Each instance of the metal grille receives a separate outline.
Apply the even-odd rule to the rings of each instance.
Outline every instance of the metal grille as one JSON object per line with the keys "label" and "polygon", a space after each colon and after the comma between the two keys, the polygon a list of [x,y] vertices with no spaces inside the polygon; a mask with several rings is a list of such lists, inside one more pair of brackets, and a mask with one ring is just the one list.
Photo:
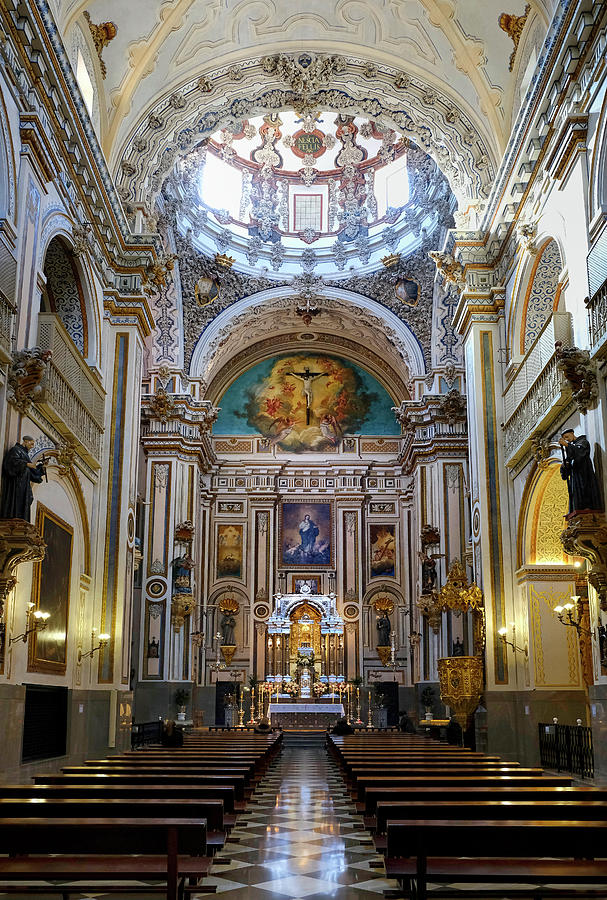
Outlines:
{"label": "metal grille", "polygon": [[131,737],[131,747],[134,749],[152,743],[160,743],[162,724],[162,720],[157,720],[149,722],[132,724]]}
{"label": "metal grille", "polygon": [[594,778],[594,760],[592,731],[590,727],[540,723],[538,727],[541,765],[560,772],[564,771],[581,777]]}

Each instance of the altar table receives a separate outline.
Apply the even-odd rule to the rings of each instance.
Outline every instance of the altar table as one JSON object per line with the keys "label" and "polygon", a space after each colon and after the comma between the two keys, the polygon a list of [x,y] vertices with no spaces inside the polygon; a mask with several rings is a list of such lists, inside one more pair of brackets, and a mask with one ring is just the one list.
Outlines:
{"label": "altar table", "polygon": [[339,717],[344,717],[344,708],[342,703],[318,702],[294,702],[280,703],[270,702],[268,713],[272,725],[279,725],[283,727],[320,727],[325,728],[333,725]]}

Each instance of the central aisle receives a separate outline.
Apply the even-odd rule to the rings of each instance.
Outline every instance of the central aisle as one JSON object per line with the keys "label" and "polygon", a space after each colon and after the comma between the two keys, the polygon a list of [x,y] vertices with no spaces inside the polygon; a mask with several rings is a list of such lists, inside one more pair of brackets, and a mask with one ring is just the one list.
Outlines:
{"label": "central aisle", "polygon": [[338,900],[369,900],[397,884],[383,877],[383,868],[369,868],[369,861],[382,859],[374,850],[369,833],[364,831],[361,817],[356,814],[337,769],[321,747],[284,749],[280,759],[272,767],[232,833],[240,843],[228,843],[221,854],[231,859],[231,865],[215,865],[209,881],[231,900],[268,900],[304,898],[318,900],[329,896]]}

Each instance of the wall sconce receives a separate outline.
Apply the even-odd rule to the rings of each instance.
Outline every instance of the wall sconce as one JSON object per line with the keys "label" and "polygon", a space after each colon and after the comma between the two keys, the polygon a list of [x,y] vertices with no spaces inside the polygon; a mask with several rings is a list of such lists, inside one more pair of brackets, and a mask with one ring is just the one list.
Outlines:
{"label": "wall sconce", "polygon": [[51,614],[40,610],[34,610],[34,604],[29,601],[26,617],[26,630],[21,634],[11,638],[9,642],[9,647],[15,642],[21,640],[26,643],[30,634],[44,630],[47,626],[47,621]]}
{"label": "wall sconce", "polygon": [[582,614],[578,609],[578,602],[581,598],[577,595],[573,595],[570,602],[562,606],[558,605],[554,607],[554,612],[556,612],[559,620],[563,625],[574,627],[579,637],[582,634],[596,638],[595,631],[584,627],[581,623]]}
{"label": "wall sconce", "polygon": [[106,646],[110,639],[110,635],[106,633],[100,633],[98,636],[99,645],[95,646],[94,645],[96,634],[96,629],[93,629],[91,633],[91,650],[83,654],[81,648],[78,649],[78,654],[77,661],[79,665],[83,659],[93,656],[95,652],[99,651]]}
{"label": "wall sconce", "polygon": [[523,653],[528,658],[528,646],[526,643],[523,648],[516,645],[515,630],[515,625],[511,622],[512,638],[512,642],[507,639],[508,628],[504,626],[498,629],[498,634],[504,644],[511,647],[513,651]]}

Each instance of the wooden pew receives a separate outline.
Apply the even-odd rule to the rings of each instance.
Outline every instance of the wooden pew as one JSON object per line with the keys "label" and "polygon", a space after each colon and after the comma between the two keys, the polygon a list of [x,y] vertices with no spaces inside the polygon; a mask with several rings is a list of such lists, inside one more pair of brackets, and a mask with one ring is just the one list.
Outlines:
{"label": "wooden pew", "polygon": [[171,799],[140,797],[126,799],[81,797],[57,798],[24,796],[20,797],[5,797],[0,786],[0,818],[39,818],[42,812],[49,818],[67,818],[72,817],[81,819],[109,817],[116,818],[152,818],[156,819],[185,818],[206,822],[206,845],[208,853],[215,853],[225,845],[225,838],[223,805],[221,801],[198,800],[189,798]]}
{"label": "wooden pew", "polygon": [[[34,880],[86,879],[92,882],[102,880],[136,880],[160,878],[164,880],[167,900],[178,900],[180,878],[202,878],[209,871],[210,861],[206,855],[206,830],[204,821],[182,818],[155,819],[126,817],[122,818],[56,818],[49,822],[46,818],[0,818],[0,839],[3,850],[8,856],[0,857],[0,889],[4,888],[3,880],[9,884]],[[65,899],[71,893],[81,893],[87,887],[80,885],[72,887],[49,885],[49,891],[62,893]],[[103,891],[125,891],[124,886],[103,885]],[[29,890],[34,893],[42,892],[39,886]]]}
{"label": "wooden pew", "polygon": [[585,797],[563,800],[558,797],[547,795],[545,799],[507,800],[490,799],[482,800],[459,800],[455,805],[449,800],[416,800],[384,803],[380,801],[377,805],[375,847],[382,852],[386,846],[385,835],[388,821],[415,819],[444,819],[450,815],[457,815],[458,819],[481,819],[485,817],[491,820],[505,819],[516,820],[540,819],[607,820],[607,800],[590,800]]}
{"label": "wooden pew", "polygon": [[462,788],[506,786],[513,787],[543,787],[566,786],[570,785],[571,780],[560,776],[494,776],[486,774],[472,775],[454,775],[442,774],[424,777],[408,776],[384,776],[368,777],[357,782],[357,797],[359,802],[364,802],[366,791],[373,787],[392,787],[411,788],[433,786],[437,788],[456,787]]}
{"label": "wooden pew", "polygon": [[112,772],[100,773],[83,767],[83,771],[76,774],[45,775],[35,776],[34,780],[35,784],[56,784],[60,783],[87,784],[103,783],[105,785],[122,784],[145,785],[189,785],[193,787],[202,786],[219,786],[224,787],[229,784],[234,789],[236,802],[240,811],[244,808],[242,804],[245,798],[245,783],[243,777],[217,775],[159,774],[146,774]]}
{"label": "wooden pew", "polygon": [[[596,884],[607,881],[607,860],[594,860],[604,854],[607,835],[607,821],[549,820],[461,820],[453,818],[443,820],[413,819],[405,821],[393,820],[388,821],[386,871],[387,877],[398,878],[412,898],[414,891],[416,900],[427,900],[427,882],[479,884],[531,883]],[[531,893],[536,896],[545,896],[549,893],[535,887]],[[429,896],[446,896],[443,892],[433,892]],[[592,896],[588,893],[580,892],[580,896]]]}
{"label": "wooden pew", "polygon": [[537,799],[541,801],[549,799],[574,799],[578,796],[607,801],[607,789],[588,787],[572,787],[569,779],[564,779],[566,784],[546,786],[543,778],[538,786],[524,786],[520,787],[506,786],[502,784],[466,787],[448,786],[436,787],[430,784],[416,787],[368,787],[365,792],[364,814],[366,818],[365,827],[376,828],[375,814],[378,805],[411,801],[429,802],[447,800],[455,806],[459,801],[476,800],[516,800]]}

